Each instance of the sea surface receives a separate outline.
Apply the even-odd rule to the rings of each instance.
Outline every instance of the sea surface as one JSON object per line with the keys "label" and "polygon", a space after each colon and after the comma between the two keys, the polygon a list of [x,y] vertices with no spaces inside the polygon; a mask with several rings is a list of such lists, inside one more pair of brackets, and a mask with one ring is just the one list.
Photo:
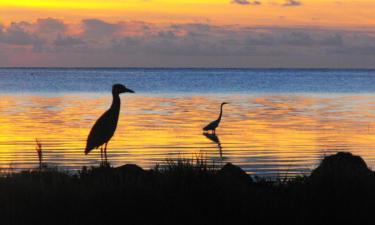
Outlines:
{"label": "sea surface", "polygon": [[[100,162],[100,151],[95,150],[86,156],[84,150],[88,133],[96,120],[112,104],[111,87],[114,83],[121,83],[134,90],[136,94],[123,94],[120,119],[117,130],[108,147],[109,159],[112,165],[137,164],[145,168],[152,168],[157,164],[162,165],[170,159],[202,157],[212,160],[218,165],[230,162],[239,165],[250,174],[261,176],[294,176],[307,174],[314,169],[324,156],[340,151],[349,151],[362,156],[372,169],[375,165],[375,70],[316,70],[274,69],[253,70],[249,69],[114,69],[108,68],[74,69],[2,68],[0,72],[0,168],[5,171],[37,168],[38,162],[35,139],[41,140],[45,164],[64,170],[75,171],[85,166],[97,166]],[[224,106],[223,119],[215,135],[202,135],[202,127],[218,117],[220,104],[224,101],[230,103]]]}

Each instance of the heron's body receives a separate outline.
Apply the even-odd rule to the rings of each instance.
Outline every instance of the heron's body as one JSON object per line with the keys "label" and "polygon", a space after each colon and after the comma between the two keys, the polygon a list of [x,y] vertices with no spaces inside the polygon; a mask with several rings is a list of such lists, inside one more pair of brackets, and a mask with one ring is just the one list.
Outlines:
{"label": "heron's body", "polygon": [[220,124],[223,112],[223,106],[228,103],[224,103],[226,102],[222,103],[220,109],[220,113],[218,119],[213,121],[203,128],[203,131],[207,131],[205,132],[212,131],[214,134],[216,131],[216,129],[219,125]]}
{"label": "heron's body", "polygon": [[217,120],[213,121],[203,128],[204,131],[211,131],[215,132],[216,128],[219,126],[220,122],[220,120]]}
{"label": "heron's body", "polygon": [[92,150],[100,147],[105,144],[109,142],[109,141],[113,136],[115,132],[117,127],[120,110],[121,102],[120,98],[117,94],[117,96],[113,96],[113,101],[111,106],[96,122],[91,130],[87,140],[87,146],[86,144],[85,154],[87,154]]}
{"label": "heron's body", "polygon": [[101,147],[101,156],[103,159],[103,144],[104,146],[104,150],[105,160],[107,160],[107,156],[106,151],[108,142],[110,141],[114,134],[116,130],[118,122],[120,111],[121,105],[120,94],[125,92],[129,92],[134,93],[133,91],[120,84],[113,85],[112,92],[113,100],[111,106],[96,122],[92,128],[88,136],[85,150],[85,154],[89,153],[94,149]]}

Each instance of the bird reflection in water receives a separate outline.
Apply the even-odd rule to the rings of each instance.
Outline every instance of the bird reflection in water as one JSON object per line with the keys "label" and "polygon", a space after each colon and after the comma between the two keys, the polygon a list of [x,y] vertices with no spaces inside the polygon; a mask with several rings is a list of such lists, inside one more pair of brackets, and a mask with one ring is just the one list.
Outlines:
{"label": "bird reflection in water", "polygon": [[219,137],[214,133],[203,133],[204,136],[213,142],[217,144],[217,147],[219,151],[221,161],[223,161],[223,153],[221,143]]}

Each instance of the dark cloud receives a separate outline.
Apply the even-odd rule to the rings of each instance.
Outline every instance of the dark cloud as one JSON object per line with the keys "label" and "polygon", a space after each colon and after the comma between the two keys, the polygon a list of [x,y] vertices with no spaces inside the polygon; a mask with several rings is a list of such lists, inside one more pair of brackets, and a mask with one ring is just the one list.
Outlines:
{"label": "dark cloud", "polygon": [[242,5],[260,5],[263,4],[259,1],[255,0],[256,1],[242,0],[234,0],[230,3]]}
{"label": "dark cloud", "polygon": [[277,44],[277,41],[275,40],[275,36],[274,36],[271,34],[251,34],[253,35],[249,35],[246,40],[246,43],[250,45],[261,46],[271,46]]}
{"label": "dark cloud", "polygon": [[52,33],[56,32],[63,33],[67,30],[67,26],[60,20],[52,18],[46,18],[44,19],[38,19],[36,23],[37,30],[38,32],[49,33],[53,32]]}
{"label": "dark cloud", "polygon": [[354,47],[340,48],[336,48],[332,50],[328,50],[329,53],[334,53],[338,55],[349,55],[366,56],[375,56],[375,45],[371,46],[365,46]]}
{"label": "dark cloud", "polygon": [[321,47],[332,47],[343,46],[344,44],[343,38],[341,34],[336,33],[332,32],[316,31],[305,29],[307,30],[295,29],[272,29],[268,30],[272,32],[268,33],[260,33],[254,32],[249,35],[246,40],[246,44],[257,46],[281,46],[304,47],[310,47],[314,46]]}
{"label": "dark cloud", "polygon": [[344,43],[342,35],[336,33],[324,38],[325,39],[320,40],[320,44],[322,45],[331,46],[344,46]]}
{"label": "dark cloud", "polygon": [[303,5],[301,4],[303,3],[298,0],[286,0],[286,2],[282,5],[286,7],[292,7],[299,6]]}
{"label": "dark cloud", "polygon": [[75,45],[84,44],[84,41],[77,37],[67,36],[63,36],[59,34],[55,40],[53,42],[54,45],[59,46],[71,46]]}
{"label": "dark cloud", "polygon": [[42,44],[44,42],[37,35],[28,31],[27,31],[26,27],[30,27],[28,23],[20,22],[22,23],[12,23],[8,28],[2,29],[2,31],[0,34],[0,42],[5,44],[14,45],[34,45],[34,46]]}
{"label": "dark cloud", "polygon": [[285,43],[286,44],[294,46],[311,46],[315,44],[315,40],[308,34],[303,32],[298,31],[296,32],[293,31],[286,36],[284,41]]}
{"label": "dark cloud", "polygon": [[211,25],[200,23],[189,23],[185,24],[174,24],[170,26],[171,29],[175,31],[184,31],[192,33],[205,33],[210,31],[215,27]]}
{"label": "dark cloud", "polygon": [[142,51],[142,53],[144,48],[143,46],[145,42],[141,37],[136,38],[132,37],[121,37],[123,38],[118,38],[111,41],[111,47],[110,51],[120,54],[134,54]]}
{"label": "dark cloud", "polygon": [[119,24],[108,23],[104,21],[97,19],[86,19],[82,21],[82,26],[84,30],[83,35],[88,37],[97,38],[106,37],[110,36],[115,33],[121,29],[121,25]]}
{"label": "dark cloud", "polygon": [[118,25],[121,26],[121,30],[134,35],[135,34],[143,34],[153,32],[153,30],[155,27],[155,25],[150,23],[148,23],[141,21],[127,21],[125,22],[119,22]]}
{"label": "dark cloud", "polygon": [[178,36],[172,31],[168,31],[169,30],[165,31],[162,31],[158,32],[158,36],[159,38],[168,39],[174,39]]}
{"label": "dark cloud", "polygon": [[[81,25],[83,29],[82,33],[70,33],[70,24],[66,24],[52,18],[47,18],[31,23],[23,22],[13,23],[9,26],[0,26],[0,42],[2,53],[14,57],[25,53],[45,55],[49,54],[52,58],[61,59],[55,63],[68,63],[76,65],[80,63],[102,63],[106,65],[129,66],[156,65],[165,66],[178,65],[182,66],[205,65],[228,66],[262,65],[277,66],[286,65],[290,67],[308,65],[304,60],[308,60],[322,66],[322,58],[326,59],[324,66],[347,62],[351,58],[355,58],[358,66],[363,62],[370,63],[372,58],[375,58],[375,35],[368,31],[308,28],[254,27],[243,27],[236,25],[231,26],[225,25],[220,26],[202,23],[196,23],[161,25],[146,23],[139,21],[129,21],[113,23],[93,19],[81,21]],[[92,61],[84,61],[89,58],[96,59]],[[60,58],[63,54],[65,58]]]}

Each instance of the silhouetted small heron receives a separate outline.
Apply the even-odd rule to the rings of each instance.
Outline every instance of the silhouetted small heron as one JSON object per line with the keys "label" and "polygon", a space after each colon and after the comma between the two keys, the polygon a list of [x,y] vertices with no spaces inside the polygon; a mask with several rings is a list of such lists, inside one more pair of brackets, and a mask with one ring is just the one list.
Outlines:
{"label": "silhouetted small heron", "polygon": [[208,131],[212,131],[213,135],[214,134],[216,133],[216,129],[219,125],[220,124],[223,112],[223,106],[229,103],[223,102],[221,105],[220,109],[220,113],[218,119],[213,121],[203,128],[203,131],[208,132]]}
{"label": "silhouetted small heron", "polygon": [[[92,128],[88,136],[85,151],[86,156],[91,150],[96,149],[100,147],[102,164],[103,166],[103,155],[104,153],[105,163],[107,163],[107,145],[110,140],[114,134],[117,127],[118,120],[120,111],[121,102],[119,94],[124,93],[133,93],[135,92],[127,88],[121,84],[115,84],[112,88],[112,93],[113,99],[112,104],[108,110],[98,119]],[[104,144],[104,150],[102,149]]]}

